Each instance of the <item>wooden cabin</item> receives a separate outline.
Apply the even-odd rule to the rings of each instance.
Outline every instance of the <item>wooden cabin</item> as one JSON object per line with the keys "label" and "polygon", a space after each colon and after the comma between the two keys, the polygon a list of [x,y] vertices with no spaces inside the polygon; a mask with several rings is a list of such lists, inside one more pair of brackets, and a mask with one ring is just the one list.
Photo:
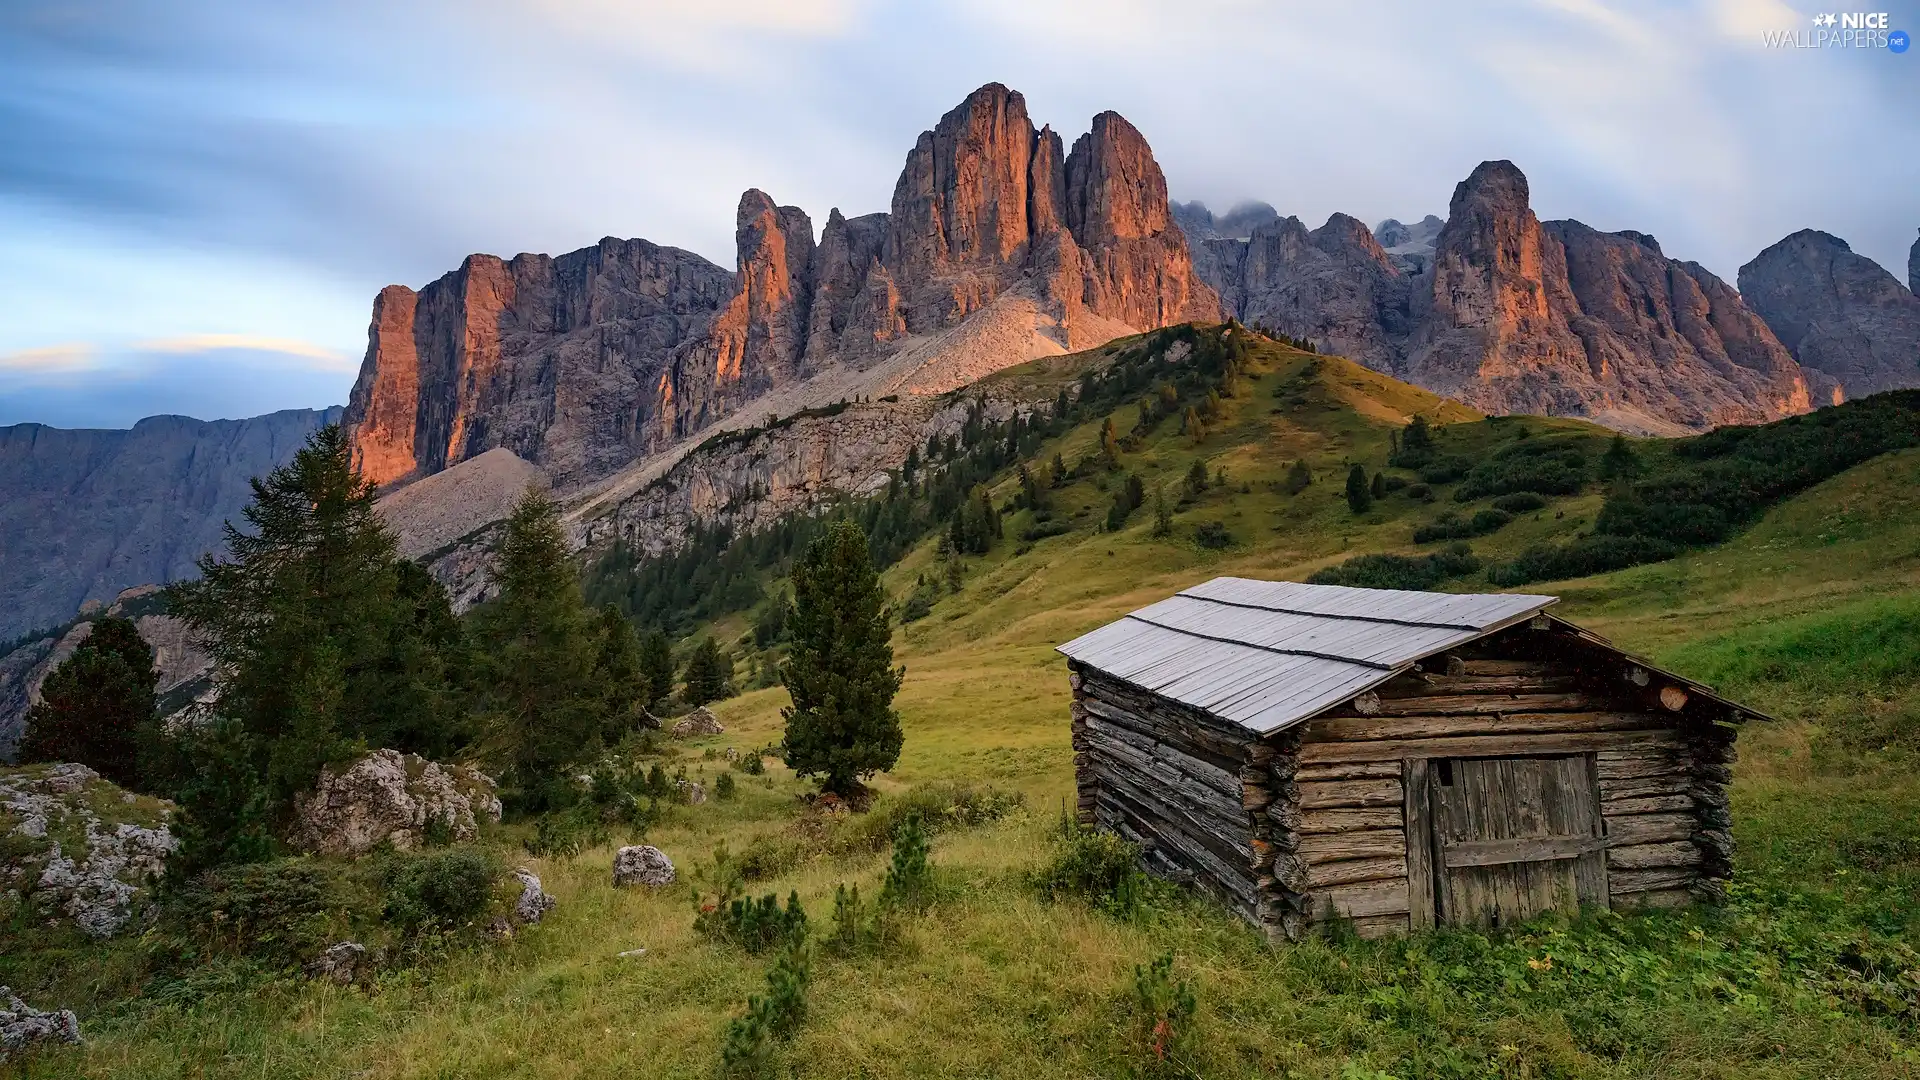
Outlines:
{"label": "wooden cabin", "polygon": [[1347,918],[1364,937],[1389,935],[1437,924],[1500,925],[1583,904],[1668,906],[1721,898],[1732,855],[1726,790],[1737,722],[1759,716],[1551,614],[1550,596],[1449,594],[1351,588],[1221,577],[1181,592],[1058,647],[1069,659],[1079,819],[1139,844],[1148,871],[1202,887],[1274,936],[1297,937],[1311,924]]}

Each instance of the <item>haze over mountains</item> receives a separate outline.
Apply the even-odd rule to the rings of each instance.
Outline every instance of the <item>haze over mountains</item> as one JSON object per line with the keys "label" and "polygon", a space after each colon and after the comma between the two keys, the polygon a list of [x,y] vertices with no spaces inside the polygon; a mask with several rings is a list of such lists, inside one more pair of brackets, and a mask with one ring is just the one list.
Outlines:
{"label": "haze over mountains", "polygon": [[[1485,162],[1455,188],[1446,219],[1366,224],[1339,213],[1315,229],[1262,203],[1215,215],[1200,203],[1174,204],[1146,139],[1117,113],[1102,113],[1071,143],[1029,118],[1022,95],[990,83],[949,112],[908,151],[888,211],[849,217],[833,208],[817,234],[809,213],[751,189],[739,201],[733,271],[679,248],[614,237],[564,255],[476,256],[420,289],[391,285],[374,298],[367,356],[345,412],[362,468],[380,484],[398,488],[502,449],[530,464],[493,470],[518,485],[538,475],[575,500],[629,501],[705,434],[845,399],[936,396],[1011,365],[1172,323],[1234,317],[1303,339],[1485,411],[1584,416],[1629,432],[1669,434],[1765,420],[1920,380],[1920,244],[1915,245],[1908,286],[1826,233],[1796,232],[1742,268],[1739,292],[1697,264],[1670,258],[1650,236],[1534,217],[1525,176],[1509,161]],[[170,546],[212,546],[237,489],[199,480],[229,435],[215,424],[192,436],[209,446],[141,462],[97,450],[109,433],[62,433],[24,424],[0,431],[0,498],[10,509],[0,535],[0,592],[9,598],[0,635],[61,621],[83,600],[189,572],[191,557],[146,540],[153,521],[197,521],[168,531]],[[299,444],[291,429],[230,470],[265,471]],[[830,448],[792,459],[822,476],[835,475]],[[463,525],[436,508],[433,536],[459,536]],[[108,508],[61,492],[115,492]]]}

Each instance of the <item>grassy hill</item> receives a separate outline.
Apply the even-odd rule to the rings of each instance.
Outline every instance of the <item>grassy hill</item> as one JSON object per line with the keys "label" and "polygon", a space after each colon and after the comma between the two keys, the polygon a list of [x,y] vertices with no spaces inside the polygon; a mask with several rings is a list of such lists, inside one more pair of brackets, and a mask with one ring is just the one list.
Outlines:
{"label": "grassy hill", "polygon": [[[1920,449],[1882,455],[1776,505],[1728,542],[1651,565],[1528,588],[1561,596],[1564,615],[1780,717],[1743,732],[1735,792],[1738,877],[1726,909],[1547,921],[1491,937],[1455,931],[1375,944],[1330,937],[1276,948],[1207,903],[1164,890],[1128,919],[1036,893],[1027,876],[1058,855],[1057,816],[1072,787],[1062,640],[1220,573],[1299,580],[1364,553],[1430,553],[1412,534],[1447,511],[1468,519],[1496,496],[1454,500],[1463,478],[1429,483],[1410,469],[1387,469],[1407,483],[1355,515],[1343,492],[1352,463],[1377,473],[1413,415],[1433,423],[1439,453],[1473,465],[1575,451],[1597,467],[1612,434],[1578,421],[1483,417],[1345,361],[1263,343],[1199,440],[1170,418],[1121,453],[1120,470],[1086,469],[1048,490],[1048,519],[1072,528],[1028,541],[1041,511],[1013,506],[1020,481],[1008,471],[993,482],[1004,539],[953,572],[930,536],[885,572],[891,594],[937,593],[927,613],[898,632],[906,745],[897,770],[876,780],[881,806],[952,806],[956,783],[1019,793],[1026,809],[980,824],[964,798],[932,843],[941,896],[884,955],[816,959],[807,1021],[775,1060],[776,1075],[811,1077],[1273,1076],[1378,1080],[1383,1077],[1906,1077],[1920,1069],[1920,785],[1911,778],[1920,738]],[[549,920],[506,945],[459,950],[383,975],[371,990],[343,989],[218,963],[139,1002],[115,998],[138,945],[100,954],[77,944],[66,966],[0,953],[0,981],[81,1005],[91,1047],[35,1065],[35,1074],[110,1077],[712,1077],[724,1024],[762,984],[767,960],[696,937],[689,891],[612,890],[606,844],[569,858],[525,858],[560,901]],[[765,776],[738,775],[738,799],[675,809],[647,835],[688,872],[720,842],[753,857],[752,892],[797,893],[820,926],[839,882],[877,893],[886,860],[873,828],[807,815],[787,770],[772,762]],[[1135,968],[1168,951],[1199,1002],[1189,1056],[1160,1063],[1135,1025]],[[1470,542],[1487,566],[1591,530],[1605,497],[1596,478]],[[709,753],[777,742],[785,693],[770,687],[716,705],[728,733],[680,745],[677,761],[710,781],[727,765]],[[1113,358],[1111,348],[1094,357],[1052,358],[993,376],[1040,398]],[[1101,422],[1091,419],[1047,441],[1035,461],[1097,459]],[[1101,528],[1127,472],[1139,475],[1148,499],[1117,532]],[[751,610],[710,626],[752,652]],[[1175,506],[1169,535],[1155,536],[1154,491]],[[1485,570],[1445,580],[1442,589],[1486,589]],[[1287,475],[1305,460],[1313,483],[1289,495]],[[1118,432],[1134,430],[1138,405],[1114,412]],[[1210,481],[1202,493],[1183,488],[1197,461]],[[1641,444],[1650,465],[1671,449]]]}

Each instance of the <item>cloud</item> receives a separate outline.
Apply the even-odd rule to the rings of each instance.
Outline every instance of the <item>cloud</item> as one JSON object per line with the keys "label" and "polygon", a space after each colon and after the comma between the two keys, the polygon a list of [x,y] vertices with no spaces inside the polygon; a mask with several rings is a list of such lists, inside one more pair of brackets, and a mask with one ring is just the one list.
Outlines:
{"label": "cloud", "polygon": [[0,373],[44,374],[65,373],[92,369],[95,365],[96,353],[92,346],[82,343],[73,343],[18,350],[0,356]]}
{"label": "cloud", "polygon": [[358,370],[358,361],[339,352],[306,342],[281,338],[236,334],[196,334],[137,342],[132,346],[132,350],[166,354],[196,353],[225,350],[241,350],[314,360],[317,367],[330,370]]}

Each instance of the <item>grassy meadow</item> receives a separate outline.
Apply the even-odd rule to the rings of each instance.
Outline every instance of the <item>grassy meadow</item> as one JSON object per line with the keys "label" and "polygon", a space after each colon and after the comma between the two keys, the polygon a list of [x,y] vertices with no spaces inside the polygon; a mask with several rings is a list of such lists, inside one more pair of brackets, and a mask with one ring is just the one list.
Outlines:
{"label": "grassy meadow", "polygon": [[[1161,889],[1138,917],[1114,918],[1078,901],[1043,901],[1027,877],[1050,858],[1072,779],[1062,641],[1192,583],[1223,574],[1297,579],[1362,552],[1417,552],[1410,530],[1441,512],[1486,507],[1391,493],[1357,517],[1341,495],[1349,462],[1380,468],[1391,436],[1416,412],[1436,422],[1443,450],[1477,460],[1518,438],[1564,440],[1599,456],[1611,434],[1573,420],[1486,419],[1346,362],[1263,345],[1249,380],[1198,444],[1167,423],[1124,458],[1150,495],[1120,533],[1101,532],[1112,477],[1087,476],[1053,490],[1054,515],[1076,524],[1069,534],[1023,542],[1029,511],[1007,514],[1002,542],[964,567],[961,586],[896,635],[906,744],[898,768],[874,781],[883,801],[954,781],[1019,793],[1025,808],[990,824],[941,830],[932,840],[939,898],[882,954],[846,959],[816,955],[805,1023],[775,1057],[775,1074],[798,1077],[956,1077],[1639,1078],[1913,1077],[1920,1069],[1920,535],[1920,450],[1884,455],[1775,507],[1729,542],[1668,562],[1527,589],[1561,596],[1561,614],[1777,717],[1742,732],[1734,793],[1737,875],[1725,908],[1550,920],[1490,936],[1444,930],[1401,941],[1361,942],[1337,933],[1277,947],[1206,901]],[[31,1062],[31,1075],[112,1078],[485,1078],[714,1077],[724,1023],[761,989],[768,960],[695,936],[691,888],[613,890],[609,871],[615,837],[570,859],[509,855],[540,875],[559,907],[507,944],[453,948],[350,989],[218,963],[134,999],[125,993],[141,942],[69,947],[59,964],[0,948],[0,978],[39,1005],[56,998],[80,1010],[88,1046]],[[687,875],[718,843],[787,853],[749,892],[798,893],[817,927],[825,923],[839,882],[877,894],[888,856],[880,849],[833,850],[803,829],[802,785],[772,758],[765,776],[737,775],[737,798],[674,809],[646,833]],[[1199,1004],[1188,1039],[1165,1061],[1151,1053],[1136,1021],[1135,968],[1168,951]],[[712,753],[778,742],[784,690],[757,689],[714,706],[728,732],[671,748],[690,775],[711,781],[728,765]],[[1471,543],[1489,561],[1588,528],[1602,500],[1592,484]],[[1153,537],[1152,492],[1174,500],[1195,459],[1226,479],[1178,508],[1171,537]],[[885,575],[896,597],[944,572],[930,540]],[[1072,462],[1097,450],[1098,428],[1086,424],[1046,447]],[[1042,384],[1073,369],[1040,361],[994,378]],[[1296,459],[1310,463],[1314,483],[1291,496],[1277,483]],[[1200,522],[1221,522],[1232,540],[1221,550],[1193,540]],[[750,625],[738,616],[714,628],[730,641]],[[1443,586],[1486,589],[1483,576]]]}

